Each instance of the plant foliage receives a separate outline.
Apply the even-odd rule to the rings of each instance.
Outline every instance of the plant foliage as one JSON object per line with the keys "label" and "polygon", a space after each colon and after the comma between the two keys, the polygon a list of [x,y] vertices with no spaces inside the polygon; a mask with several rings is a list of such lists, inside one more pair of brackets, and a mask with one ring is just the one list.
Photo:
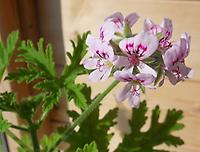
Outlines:
{"label": "plant foliage", "polygon": [[[95,100],[91,98],[91,88],[85,84],[76,82],[77,77],[84,74],[88,74],[88,72],[83,66],[81,62],[87,52],[86,39],[89,32],[83,34],[82,36],[78,35],[77,42],[72,41],[73,50],[71,53],[67,52],[67,55],[70,61],[64,68],[60,76],[58,76],[53,58],[53,48],[48,44],[45,48],[43,44],[43,39],[40,39],[36,46],[30,41],[22,41],[17,48],[16,44],[18,39],[18,32],[12,32],[8,37],[6,45],[0,42],[0,79],[1,79],[12,55],[16,47],[18,50],[15,62],[22,62],[27,63],[25,67],[20,66],[13,72],[8,74],[5,80],[14,80],[20,83],[24,82],[39,91],[34,95],[22,98],[17,100],[17,93],[11,92],[0,93],[0,132],[6,132],[11,127],[25,131],[31,134],[33,140],[33,131],[37,135],[37,130],[44,119],[42,114],[47,114],[60,100],[64,95],[68,101],[74,101],[75,105],[79,108],[81,113],[73,110],[67,112],[74,122],[81,117],[82,113]],[[162,144],[166,144],[168,146],[178,146],[184,143],[181,138],[173,135],[173,132],[181,129],[185,126],[178,121],[182,119],[183,115],[182,111],[173,109],[168,111],[163,122],[159,122],[159,119],[161,111],[158,105],[155,107],[152,112],[150,127],[147,131],[142,131],[142,129],[148,119],[147,114],[148,109],[145,101],[140,104],[139,109],[132,109],[132,117],[129,121],[130,133],[126,134],[114,152],[170,152],[156,147]],[[110,132],[110,128],[116,124],[116,119],[118,115],[118,109],[116,108],[109,110],[101,119],[99,115],[100,111],[98,106],[83,122],[78,124],[78,128],[72,131],[68,138],[61,138],[63,132],[69,125],[62,128],[49,136],[45,136],[40,140],[41,144],[38,149],[42,148],[42,152],[50,151],[51,149],[59,139],[63,139],[71,145],[65,152],[109,152],[109,143],[114,134]],[[24,128],[10,123],[8,120],[4,119],[1,113],[3,111],[15,113],[26,122]],[[13,138],[21,145],[26,145],[18,148],[18,151],[25,152],[30,146],[30,137],[26,135],[24,139],[20,140],[12,134]],[[35,117],[41,106],[43,111],[39,118]],[[53,152],[58,152],[60,151],[58,147],[53,147]],[[157,82],[161,79],[158,75]],[[157,65],[158,70],[161,65]]]}
{"label": "plant foliage", "polygon": [[3,119],[2,115],[0,118],[0,133],[6,132],[10,127],[11,125],[7,120]]}
{"label": "plant foliage", "polygon": [[81,63],[82,58],[84,57],[87,51],[86,48],[87,48],[85,43],[88,33],[84,33],[82,37],[79,34],[77,40],[78,38],[77,44],[72,41],[73,50],[72,53],[67,53],[71,61],[70,64],[66,65],[60,77],[56,74],[55,64],[53,58],[53,51],[51,46],[49,43],[44,49],[42,37],[37,44],[36,48],[31,41],[22,41],[17,49],[21,50],[18,52],[16,62],[25,62],[27,67],[18,67],[16,71],[9,74],[6,78],[8,80],[15,80],[19,83],[25,82],[28,84],[32,83],[34,88],[38,90],[42,91],[43,97],[42,102],[44,112],[47,113],[53,106],[59,102],[62,96],[67,94],[68,101],[74,99],[75,104],[80,108],[84,109],[87,107],[85,95],[81,92],[82,90],[82,85],[75,83],[76,78],[81,74],[85,74],[86,72],[83,67]]}
{"label": "plant foliage", "polygon": [[65,90],[68,95],[68,98],[69,100],[74,99],[74,101],[78,108],[85,109],[87,108],[87,101],[85,96],[82,92],[84,85],[80,84],[77,84],[75,81],[77,76],[81,75],[82,74],[86,74],[87,72],[81,63],[81,61],[87,52],[86,39],[89,32],[86,33],[84,33],[82,37],[79,35],[78,34],[77,40],[77,44],[76,44],[72,41],[71,41],[73,48],[73,52],[71,53],[67,52],[67,56],[68,56],[70,60],[70,64],[68,65],[66,65],[61,77],[61,81],[63,81],[63,83]]}
{"label": "plant foliage", "polygon": [[[61,135],[57,133],[53,133],[49,136],[45,135],[44,136],[41,141],[41,144],[43,148],[43,152],[45,152],[54,144],[54,140],[55,142],[60,136]],[[58,152],[60,150],[57,148],[55,148],[54,152]]]}
{"label": "plant foliage", "polygon": [[83,148],[83,149],[78,148],[76,151],[77,152],[100,152],[98,150],[95,142],[92,142],[88,145],[87,143]]}
{"label": "plant foliage", "polygon": [[[105,114],[103,118],[100,119],[99,116],[99,108],[96,108],[84,121],[79,127],[78,131],[73,131],[73,132],[67,140],[68,143],[70,143],[70,148],[66,151],[68,152],[72,152],[76,150],[78,146],[79,147],[83,147],[84,145],[93,141],[95,141],[100,152],[107,152],[108,150],[109,142],[111,139],[113,135],[113,133],[109,133],[110,128],[116,124],[116,122],[115,120],[117,116],[118,110],[119,109],[115,108],[109,111]],[[90,98],[91,94],[91,88],[89,87],[85,87],[83,93],[84,91],[87,98],[89,102],[92,99]],[[81,115],[75,111],[68,111],[68,115],[74,120]]]}
{"label": "plant foliage", "polygon": [[183,118],[183,113],[182,111],[173,109],[168,111],[164,121],[163,122],[159,122],[160,113],[161,111],[159,107],[160,106],[157,106],[153,109],[151,119],[151,123],[149,129],[146,131],[141,131],[142,128],[145,124],[148,117],[146,116],[147,112],[148,109],[146,105],[146,100],[139,105],[141,106],[137,109],[133,109],[132,113],[132,117],[130,121],[129,119],[129,124],[131,132],[130,133],[125,135],[123,139],[122,144],[121,142],[115,151],[116,152],[169,152],[169,151],[156,148],[156,146],[163,144],[165,144],[169,146],[178,146],[184,144],[183,140],[179,137],[172,135],[173,132],[181,129],[185,126],[183,124],[178,122],[179,120]]}
{"label": "plant foliage", "polygon": [[19,33],[17,32],[19,31],[13,31],[15,32],[11,32],[8,37],[7,40],[6,44],[5,46],[3,42],[0,42],[0,80],[1,80],[5,70],[8,65],[11,58],[15,49],[18,38]]}

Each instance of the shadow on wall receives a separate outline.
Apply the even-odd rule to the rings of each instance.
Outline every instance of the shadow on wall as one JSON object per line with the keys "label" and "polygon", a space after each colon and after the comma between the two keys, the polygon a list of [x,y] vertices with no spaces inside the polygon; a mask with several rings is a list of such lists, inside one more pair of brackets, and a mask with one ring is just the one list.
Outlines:
{"label": "shadow on wall", "polygon": [[62,21],[61,4],[61,0],[37,0],[36,4],[37,10],[37,15],[39,26],[39,34],[40,36],[45,38],[45,41],[52,44],[53,45],[54,53],[54,57],[58,71],[59,73],[59,68],[62,68],[65,63],[66,65],[66,60],[65,56],[66,56],[64,48],[63,32],[62,25]]}
{"label": "shadow on wall", "polygon": [[[37,16],[39,31],[39,36],[44,38],[45,42],[47,43],[51,43],[53,47],[54,55],[54,59],[56,67],[56,69],[58,74],[62,71],[64,66],[66,63],[66,55],[64,46],[63,31],[63,27],[62,29],[63,24],[62,19],[62,15],[61,0],[37,0],[36,3]],[[66,113],[67,104],[65,101],[61,101],[59,105],[54,108],[50,113],[45,123],[43,129],[39,132],[41,132],[40,136],[41,135],[45,133],[51,133],[53,131],[58,127],[65,124],[69,121],[68,120]],[[50,131],[46,132],[46,130]]]}
{"label": "shadow on wall", "polygon": [[128,120],[130,117],[131,113],[130,112],[126,112],[128,111],[127,107],[125,107],[125,106],[121,104],[119,107],[119,113],[117,121],[118,123],[116,127],[119,131],[121,137],[125,136],[123,135],[127,133],[128,133],[130,129],[128,124]]}

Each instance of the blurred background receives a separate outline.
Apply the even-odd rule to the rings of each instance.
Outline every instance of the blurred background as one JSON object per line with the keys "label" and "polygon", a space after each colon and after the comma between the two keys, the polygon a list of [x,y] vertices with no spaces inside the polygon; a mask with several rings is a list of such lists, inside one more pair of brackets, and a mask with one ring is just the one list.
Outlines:
{"label": "blurred background", "polygon": [[[185,144],[176,150],[179,152],[200,152],[200,0],[0,0],[0,37],[4,42],[9,32],[19,29],[21,39],[30,39],[36,42],[39,37],[44,37],[46,43],[53,43],[54,56],[58,73],[67,61],[65,57],[65,51],[70,51],[71,47],[69,40],[75,38],[76,33],[82,33],[89,30],[95,35],[103,21],[106,17],[117,11],[121,11],[125,15],[135,11],[141,16],[139,20],[133,28],[133,32],[139,32],[143,27],[144,18],[151,18],[154,22],[159,24],[165,16],[173,20],[174,31],[172,39],[175,41],[179,39],[181,33],[186,32],[190,33],[192,38],[191,51],[186,61],[187,65],[195,70],[193,78],[177,85],[175,87],[168,83],[161,88],[154,91],[147,91],[147,95],[141,98],[147,99],[148,106],[152,108],[159,104],[164,115],[168,108],[172,108],[183,109],[185,117],[183,121],[185,125],[185,129],[176,134],[180,136],[185,140]],[[118,120],[118,125],[112,129],[116,132],[110,146],[111,152],[120,141],[121,136],[129,130],[127,126],[127,120],[130,116],[131,109],[126,102],[120,104],[116,103],[114,96],[123,85],[119,85],[110,95],[106,97],[101,108],[101,116],[112,107],[118,106],[120,110],[120,114]],[[71,109],[76,107],[71,104],[67,106],[63,101],[62,103],[51,112],[39,134],[40,137],[45,133],[49,134],[58,126],[65,124],[68,120],[66,114],[66,107]],[[34,93],[34,91],[24,85],[20,86],[14,83],[10,84],[4,81],[0,86],[0,91],[19,90],[19,97]],[[107,81],[104,83],[92,83],[88,81],[87,77],[81,77],[78,81],[87,83],[93,87],[93,95],[94,95],[104,90],[112,80]],[[20,123],[19,119],[9,113],[5,113],[7,118],[16,123]],[[16,152],[16,146],[12,140],[8,139],[9,148],[11,152]],[[11,64],[7,71],[14,69],[17,65]]]}

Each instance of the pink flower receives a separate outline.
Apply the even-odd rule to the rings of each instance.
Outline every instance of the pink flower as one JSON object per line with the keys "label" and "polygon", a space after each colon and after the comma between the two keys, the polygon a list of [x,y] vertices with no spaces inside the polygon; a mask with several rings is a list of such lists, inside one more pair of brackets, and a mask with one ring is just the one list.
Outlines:
{"label": "pink flower", "polygon": [[123,39],[119,44],[120,49],[122,50],[125,56],[126,57],[121,58],[120,60],[121,60],[119,64],[124,64],[124,66],[128,68],[132,67],[137,66],[141,73],[150,73],[154,75],[156,77],[157,74],[156,73],[153,69],[141,61],[149,57],[157,50],[158,46],[158,41],[156,36],[152,34],[146,33],[148,32],[142,32],[144,33],[140,33],[134,37],[128,38]]}
{"label": "pink flower", "polygon": [[99,38],[103,41],[109,42],[114,36],[115,30],[115,24],[112,22],[107,21],[105,22],[104,23],[100,28],[99,33]]}
{"label": "pink flower", "polygon": [[118,93],[116,97],[117,101],[121,102],[128,98],[129,105],[132,107],[138,107],[140,102],[140,86],[142,85],[148,87],[155,79],[155,77],[153,75],[149,74],[141,73],[134,75],[132,74],[130,70],[126,70],[128,71],[117,71],[114,73],[114,77],[118,80],[124,82],[128,82],[122,90]]}
{"label": "pink flower", "polygon": [[159,38],[159,47],[164,50],[165,50],[171,47],[171,42],[168,40],[171,38],[173,29],[172,22],[170,19],[166,18],[164,18],[161,24],[162,25],[157,25],[152,21],[150,19],[146,19],[144,23],[144,31],[149,32],[153,34],[158,36]]}
{"label": "pink flower", "polygon": [[171,83],[174,85],[185,78],[189,77],[191,73],[191,68],[187,67],[185,64],[185,59],[188,55],[190,48],[190,36],[186,33],[185,33],[181,35],[181,40],[174,44],[173,45],[170,49],[169,48],[163,56],[163,58],[166,68],[166,74],[168,77]]}
{"label": "pink flower", "polygon": [[90,73],[89,78],[91,81],[96,82],[99,80],[103,80],[101,81],[107,80],[110,75],[113,65],[112,63],[114,59],[114,53],[112,48],[107,42],[103,42],[99,39],[96,39],[92,37],[88,36],[87,42],[86,42],[89,48],[90,54],[91,52],[92,57],[87,59],[83,62],[84,67],[87,69],[94,70],[94,71]]}
{"label": "pink flower", "polygon": [[131,28],[137,21],[139,17],[137,14],[138,13],[132,13],[128,15],[124,18],[124,16],[119,12],[117,12],[113,14],[104,20],[107,22],[107,21],[110,22],[114,23],[116,28],[116,32],[123,32],[125,25],[125,24],[129,24],[127,25]]}

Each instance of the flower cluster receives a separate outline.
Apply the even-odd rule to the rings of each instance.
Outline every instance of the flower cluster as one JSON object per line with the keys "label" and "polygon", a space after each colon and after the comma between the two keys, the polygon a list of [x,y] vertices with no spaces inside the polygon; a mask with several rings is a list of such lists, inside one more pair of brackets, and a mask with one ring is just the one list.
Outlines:
{"label": "flower cluster", "polygon": [[90,53],[91,53],[91,57],[85,60],[83,64],[86,69],[92,70],[89,76],[89,79],[94,82],[107,80],[111,76],[113,75],[115,79],[126,83],[125,87],[122,89],[116,97],[118,101],[123,101],[128,98],[130,106],[135,107],[139,107],[140,96],[140,92],[147,88],[155,88],[162,85],[164,81],[166,75],[170,82],[174,85],[183,80],[191,76],[192,70],[185,65],[185,59],[188,55],[190,48],[190,37],[187,33],[183,33],[179,41],[175,42],[171,41],[173,28],[171,19],[165,18],[159,26],[149,19],[144,20],[144,28],[139,34],[133,34],[131,28],[137,21],[139,17],[136,13],[132,13],[125,17],[119,12],[117,12],[107,18],[106,18],[99,30],[99,36],[96,37],[89,35],[86,42]]}

